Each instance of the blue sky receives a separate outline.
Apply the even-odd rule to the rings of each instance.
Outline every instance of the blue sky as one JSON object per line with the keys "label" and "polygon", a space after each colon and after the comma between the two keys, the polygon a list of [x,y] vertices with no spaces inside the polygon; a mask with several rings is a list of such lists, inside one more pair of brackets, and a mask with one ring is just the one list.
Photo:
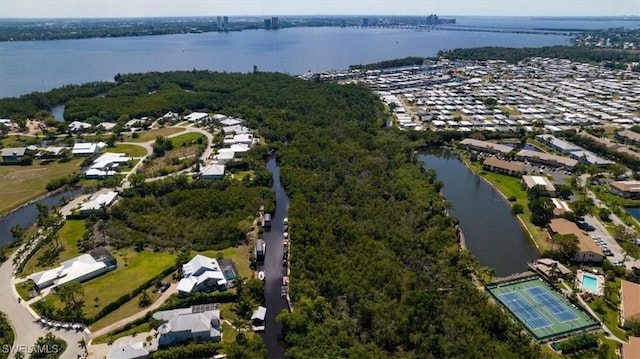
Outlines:
{"label": "blue sky", "polygon": [[445,15],[520,16],[603,16],[640,15],[640,0],[131,0],[0,0],[0,17],[23,18],[96,17],[146,17],[169,16],[207,16],[226,15],[230,16],[251,15],[424,15],[434,13]]}

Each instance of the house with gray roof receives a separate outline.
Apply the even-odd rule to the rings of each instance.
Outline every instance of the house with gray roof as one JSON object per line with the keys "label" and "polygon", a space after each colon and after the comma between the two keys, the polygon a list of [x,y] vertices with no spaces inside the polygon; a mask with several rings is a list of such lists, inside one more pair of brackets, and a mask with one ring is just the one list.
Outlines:
{"label": "house with gray roof", "polygon": [[158,346],[169,346],[189,342],[218,342],[222,340],[222,332],[219,309],[208,310],[200,312],[193,307],[173,310],[157,312],[153,314],[154,318],[165,322],[159,326],[157,332]]}
{"label": "house with gray roof", "polygon": [[19,162],[25,154],[27,149],[25,148],[27,147],[21,147],[17,148],[4,148],[1,150],[1,154],[3,162]]}
{"label": "house with gray roof", "polygon": [[145,348],[143,342],[131,342],[126,345],[120,344],[119,346],[111,348],[107,351],[106,359],[144,359],[148,358],[149,352]]}

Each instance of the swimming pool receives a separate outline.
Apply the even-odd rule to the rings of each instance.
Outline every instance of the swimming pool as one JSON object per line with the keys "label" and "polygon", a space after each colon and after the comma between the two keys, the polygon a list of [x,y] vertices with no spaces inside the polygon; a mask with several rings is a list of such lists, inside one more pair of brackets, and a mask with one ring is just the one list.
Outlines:
{"label": "swimming pool", "polygon": [[587,290],[596,293],[598,292],[598,278],[587,274],[583,274],[582,279],[582,287]]}

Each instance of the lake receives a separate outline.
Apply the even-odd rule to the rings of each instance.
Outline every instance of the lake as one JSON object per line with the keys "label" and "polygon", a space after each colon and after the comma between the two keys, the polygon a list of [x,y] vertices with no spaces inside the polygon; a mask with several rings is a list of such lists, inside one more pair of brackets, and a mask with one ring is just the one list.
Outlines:
{"label": "lake", "polygon": [[424,168],[432,169],[436,171],[438,179],[445,183],[442,192],[445,198],[454,205],[450,213],[460,221],[460,227],[464,234],[467,248],[482,265],[496,269],[496,276],[505,276],[527,270],[527,263],[537,258],[539,253],[517,220],[511,213],[510,207],[506,200],[496,189],[466,167],[452,150],[446,149],[439,149],[425,152],[418,156],[418,160],[423,163]]}
{"label": "lake", "polygon": [[569,44],[569,36],[528,34],[452,31],[417,31],[408,29],[338,28],[288,28],[275,31],[249,30],[240,32],[162,35],[154,36],[46,41],[0,42],[0,97],[12,97],[35,91],[43,91],[69,84],[77,84],[95,81],[112,81],[116,74],[158,71],[202,69],[235,72],[251,72],[255,64],[260,71],[274,71],[298,75],[309,71],[314,72],[346,69],[349,65],[368,63],[410,56],[435,56],[439,50],[463,47],[487,46],[532,47]]}

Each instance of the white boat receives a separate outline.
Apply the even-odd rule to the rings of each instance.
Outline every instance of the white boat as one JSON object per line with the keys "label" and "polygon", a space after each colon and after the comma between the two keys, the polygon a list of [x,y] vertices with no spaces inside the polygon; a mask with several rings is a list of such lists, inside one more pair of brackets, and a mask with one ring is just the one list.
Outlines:
{"label": "white boat", "polygon": [[265,273],[262,271],[261,270],[258,274],[258,279],[262,281],[265,279]]}

